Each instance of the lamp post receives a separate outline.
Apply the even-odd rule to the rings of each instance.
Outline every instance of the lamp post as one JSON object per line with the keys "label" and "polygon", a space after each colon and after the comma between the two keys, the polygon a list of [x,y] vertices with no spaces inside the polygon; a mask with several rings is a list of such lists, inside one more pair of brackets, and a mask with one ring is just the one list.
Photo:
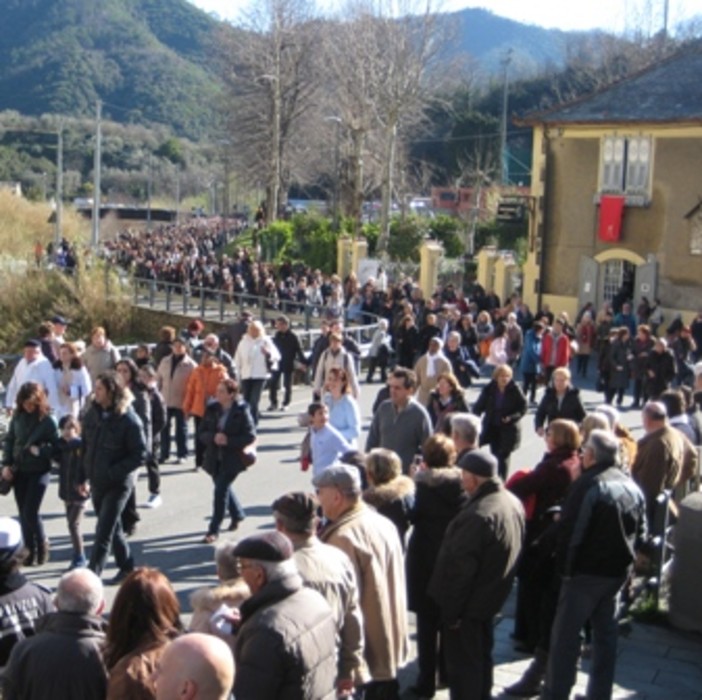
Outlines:
{"label": "lamp post", "polygon": [[503,95],[501,125],[500,148],[500,183],[505,186],[509,181],[509,170],[507,144],[507,121],[508,99],[508,69],[512,59],[513,49],[509,48],[501,62],[503,67]]}

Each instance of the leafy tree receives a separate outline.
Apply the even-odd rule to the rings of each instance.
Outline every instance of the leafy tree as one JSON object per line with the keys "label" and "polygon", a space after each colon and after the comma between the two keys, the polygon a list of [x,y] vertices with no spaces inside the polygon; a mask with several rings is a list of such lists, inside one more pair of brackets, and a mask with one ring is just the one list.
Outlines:
{"label": "leafy tree", "polygon": [[415,217],[409,217],[404,219],[396,218],[392,220],[390,227],[390,232],[388,248],[388,252],[391,259],[403,262],[418,259],[420,245],[427,231],[425,223],[422,220]]}
{"label": "leafy tree", "polygon": [[461,221],[457,218],[444,215],[441,215],[430,221],[429,228],[429,233],[431,237],[441,242],[443,246],[446,257],[451,258],[456,258],[462,255],[464,251],[464,244],[461,237]]}

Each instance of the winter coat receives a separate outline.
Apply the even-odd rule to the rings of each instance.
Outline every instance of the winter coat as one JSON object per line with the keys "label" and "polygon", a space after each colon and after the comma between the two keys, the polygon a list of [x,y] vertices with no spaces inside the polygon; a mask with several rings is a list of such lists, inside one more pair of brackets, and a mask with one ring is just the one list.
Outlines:
{"label": "winter coat", "polygon": [[579,389],[569,385],[559,405],[558,395],[554,387],[548,387],[545,392],[537,408],[535,419],[535,427],[537,430],[557,419],[566,419],[574,421],[576,424],[580,424],[585,417],[586,412],[581,399]]}
{"label": "winter coat", "polygon": [[270,374],[271,369],[277,368],[280,360],[280,352],[269,336],[254,338],[247,333],[242,338],[238,345],[234,358],[234,362],[241,380],[256,379],[266,379]]}
{"label": "winter coat", "polygon": [[182,359],[176,365],[175,371],[173,368],[175,355],[169,355],[160,362],[157,370],[159,387],[165,401],[167,408],[174,408],[182,410],[184,402],[188,380],[190,376],[197,366],[195,362],[188,355],[184,355]]}
{"label": "winter coat", "polygon": [[506,489],[497,477],[486,481],[476,490],[449,525],[440,549],[429,586],[429,594],[440,608],[443,622],[449,627],[464,619],[489,621],[500,611],[511,590],[524,535],[524,511],[518,499]]}
{"label": "winter coat", "polygon": [[[13,413],[5,440],[4,449],[3,464],[11,469],[13,473],[32,474],[43,474],[49,472],[51,468],[51,460],[58,444],[59,434],[55,420],[51,414],[42,417],[36,412],[29,413],[22,411]],[[37,455],[31,454],[30,447],[37,447],[39,451]]]}
{"label": "winter coat", "polygon": [[402,548],[396,528],[389,520],[361,502],[348,510],[324,529],[320,536],[323,541],[340,549],[347,554],[355,570],[364,622],[365,648],[365,658],[373,680],[390,680],[397,677],[398,669],[404,665],[408,651],[406,604],[406,589]]}
{"label": "winter coat", "polygon": [[632,350],[630,342],[617,339],[610,343],[609,350],[609,365],[610,371],[608,383],[609,388],[614,389],[626,389],[629,384],[631,372],[630,363],[630,358]]}
{"label": "winter coat", "polygon": [[427,373],[429,362],[428,353],[421,356],[418,360],[414,368],[417,381],[417,389],[416,398],[419,403],[426,407],[429,401],[430,393],[435,389],[439,375],[443,373],[449,373],[453,370],[450,363],[440,351],[434,358],[434,372],[430,377]]}
{"label": "winter coat", "polygon": [[6,665],[12,648],[18,643],[34,634],[39,620],[46,614],[54,610],[53,596],[49,590],[41,585],[29,582],[23,574],[16,570],[0,576],[0,629],[3,633],[0,637],[0,668]]}
{"label": "winter coat", "polygon": [[65,367],[59,362],[54,364],[58,394],[59,409],[57,413],[58,419],[66,415],[71,415],[77,419],[92,390],[92,383],[89,373],[79,358],[74,358],[69,367]]}
{"label": "winter coat", "polygon": [[243,602],[251,596],[251,592],[242,578],[238,578],[222,582],[217,586],[200,588],[191,593],[189,600],[193,612],[190,621],[188,631],[207,634],[215,634],[232,647],[233,653],[236,636],[228,634],[217,634],[211,623],[211,618],[221,605],[225,605],[231,608],[240,608]]}
{"label": "winter coat", "polygon": [[79,437],[68,441],[60,439],[55,453],[55,457],[59,463],[59,498],[66,502],[82,502],[87,500],[87,496],[82,495],[77,488],[86,482],[87,478],[84,468],[83,459],[83,440]]}
{"label": "winter coat", "polygon": [[363,492],[363,500],[369,505],[375,508],[377,512],[389,519],[396,527],[404,550],[405,539],[409,526],[409,515],[412,509],[414,502],[415,487],[412,479],[403,475],[399,475],[390,481],[380,485],[372,485]]}
{"label": "winter coat", "polygon": [[519,447],[521,438],[520,422],[527,410],[526,398],[517,384],[512,379],[506,386],[501,407],[497,406],[498,388],[496,380],[491,380],[483,389],[473,408],[473,413],[479,416],[484,414],[480,439],[480,445],[489,444],[495,439],[499,440],[499,454],[508,455]]}
{"label": "winter coat", "polygon": [[[675,360],[672,354],[669,350],[664,350],[661,354],[653,349],[649,354],[646,364],[646,387],[648,396],[652,399],[658,398],[669,386],[676,374]],[[653,377],[648,373],[653,372]]]}
{"label": "winter coat", "polygon": [[[544,367],[567,367],[569,363],[571,350],[570,345],[570,340],[564,331],[556,340],[553,333],[544,333],[541,340],[541,365]],[[555,362],[551,358],[554,341],[554,338],[556,343]]]}
{"label": "winter coat", "polygon": [[161,644],[150,644],[149,646],[137,648],[134,652],[121,658],[109,672],[108,690],[106,700],[155,700],[156,694],[153,675],[168,642]]}
{"label": "winter coat", "polygon": [[395,338],[395,343],[397,362],[399,366],[410,368],[414,366],[414,360],[419,348],[419,333],[415,325],[407,327],[402,324],[398,329]]}
{"label": "winter coat", "polygon": [[428,405],[428,412],[435,431],[444,431],[450,419],[451,414],[457,412],[468,412],[469,410],[462,391],[457,391],[450,396],[448,402],[443,402],[440,397],[438,391],[434,390],[430,395]]}
{"label": "winter coat", "polygon": [[3,676],[5,700],[93,700],[106,697],[107,674],[102,657],[102,647],[104,643],[106,623],[98,616],[58,611],[49,613],[38,621],[34,636],[15,646]]}
{"label": "winter coat", "polygon": [[304,363],[306,362],[301,346],[299,338],[296,333],[289,329],[285,331],[277,331],[273,337],[273,342],[278,350],[280,357],[278,368],[281,372],[288,373],[294,371],[294,364],[296,359]]}
{"label": "winter coat", "polygon": [[632,372],[635,379],[645,379],[648,360],[654,345],[654,341],[650,338],[642,341],[639,337],[634,339],[632,344],[634,357],[632,363]]}
{"label": "winter coat", "polygon": [[449,524],[468,499],[463,487],[461,470],[457,467],[427,468],[418,472],[415,477],[415,495],[414,504],[410,514],[410,520],[413,526],[407,547],[406,572],[409,610],[416,611],[423,607],[428,587],[445,532]]}
{"label": "winter coat", "polygon": [[219,363],[210,366],[200,365],[193,370],[188,379],[182,408],[186,416],[191,415],[201,418],[205,415],[207,404],[214,399],[217,387],[228,376],[225,367]]}
{"label": "winter coat", "polygon": [[109,489],[115,487],[122,487],[131,477],[133,472],[144,462],[147,446],[141,422],[130,404],[131,393],[109,411],[105,411],[94,401],[84,416],[82,435],[84,445],[83,456],[83,468],[94,489]]}
{"label": "winter coat", "polygon": [[564,498],[571,483],[580,476],[581,468],[580,458],[577,451],[566,448],[557,448],[552,451],[544,454],[543,458],[533,469],[517,480],[507,485],[509,490],[524,503],[531,497],[534,496],[534,506],[532,514],[527,524],[527,543],[531,542],[539,536],[551,522],[546,513],[551,507],[559,505]]}
{"label": "winter coat", "polygon": [[511,363],[515,362],[521,354],[524,340],[522,330],[519,325],[515,324],[511,326],[507,325],[505,332],[506,342],[507,361]]}
{"label": "winter coat", "polygon": [[464,388],[470,387],[472,382],[471,378],[479,376],[479,371],[468,351],[466,347],[459,345],[455,351],[452,351],[446,347],[442,350],[444,355],[451,365],[453,373],[459,381],[460,385]]}
{"label": "winter coat", "polygon": [[331,608],[319,593],[303,586],[300,576],[293,574],[265,585],[241,605],[242,621],[235,644],[235,659],[236,671],[234,694],[237,700],[334,700],[336,696],[335,684],[337,671],[336,646],[336,627]]}
{"label": "winter coat", "polygon": [[599,577],[624,578],[634,560],[634,548],[644,541],[647,529],[644,497],[632,479],[616,466],[604,463],[591,466],[573,483],[564,502],[556,531],[557,540],[556,553],[557,568],[565,576],[587,575]]}
{"label": "winter coat", "polygon": [[685,436],[673,427],[667,425],[642,437],[638,442],[637,454],[631,469],[631,475],[643,492],[646,499],[649,517],[651,518],[655,510],[655,499],[665,489],[673,489],[679,483],[690,479],[694,472],[697,464],[697,452],[695,448]]}
{"label": "winter coat", "polygon": [[[242,461],[241,451],[251,445],[256,441],[255,426],[247,403],[242,400],[237,400],[232,404],[222,430],[218,427],[222,413],[222,407],[217,401],[208,406],[200,428],[198,438],[205,447],[203,466],[204,471],[213,476],[225,472],[233,478],[246,468]],[[227,436],[227,444],[223,446],[216,445],[214,441],[215,433],[222,432]]]}
{"label": "winter coat", "polygon": [[596,328],[593,322],[586,323],[581,321],[576,328],[576,338],[578,345],[578,355],[590,355],[594,348],[596,340]]}
{"label": "winter coat", "polygon": [[99,349],[91,344],[87,346],[82,356],[83,362],[88,371],[93,385],[100,374],[113,369],[121,357],[118,351],[109,340],[103,348]]}
{"label": "winter coat", "polygon": [[363,655],[364,644],[363,629],[363,617],[360,606],[358,590],[354,569],[347,555],[336,547],[323,543],[316,536],[294,543],[295,549],[294,558],[304,585],[320,593],[331,607],[339,637],[338,670],[338,679],[352,679],[355,686],[367,683],[370,679]]}
{"label": "winter coat", "polygon": [[524,346],[520,361],[520,369],[523,374],[537,374],[541,358],[541,350],[542,336],[537,336],[534,329],[530,329],[525,335]]}

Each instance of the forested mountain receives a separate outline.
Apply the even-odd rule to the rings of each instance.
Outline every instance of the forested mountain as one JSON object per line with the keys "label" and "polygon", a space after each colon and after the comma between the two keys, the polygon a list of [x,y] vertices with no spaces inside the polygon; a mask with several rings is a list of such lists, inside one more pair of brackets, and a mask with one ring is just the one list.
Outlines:
{"label": "forested mountain", "polygon": [[[185,0],[4,0],[0,41],[0,111],[9,109],[36,116],[48,113],[92,117],[98,96],[104,101],[104,116],[121,122],[166,124],[179,134],[199,138],[209,132],[215,119],[212,109],[221,84],[212,67],[218,21]],[[452,29],[445,56],[471,55],[483,80],[499,69],[499,62],[508,47],[513,50],[511,75],[521,77],[547,65],[561,66],[565,55],[567,33],[521,24],[479,9],[469,9],[444,16]]]}
{"label": "forested mountain", "polygon": [[219,23],[184,0],[4,0],[0,36],[0,110],[13,109],[28,115],[51,113],[79,116],[93,114],[97,97],[105,101],[104,115],[123,122],[153,122],[170,125],[176,132],[197,137],[207,132],[214,121],[211,108],[218,92],[218,83],[209,67],[210,48]]}

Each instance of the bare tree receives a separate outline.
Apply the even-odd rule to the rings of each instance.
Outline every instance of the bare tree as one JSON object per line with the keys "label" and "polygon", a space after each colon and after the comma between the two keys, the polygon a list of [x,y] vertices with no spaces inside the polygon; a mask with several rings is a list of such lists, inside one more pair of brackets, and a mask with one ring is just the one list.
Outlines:
{"label": "bare tree", "polygon": [[256,181],[263,181],[266,186],[267,219],[274,220],[281,210],[290,181],[294,178],[297,165],[295,139],[307,112],[313,107],[319,84],[317,71],[314,5],[307,0],[264,0],[258,3],[239,29],[225,28],[220,41],[220,70],[226,85],[223,105],[224,123],[238,168]]}

